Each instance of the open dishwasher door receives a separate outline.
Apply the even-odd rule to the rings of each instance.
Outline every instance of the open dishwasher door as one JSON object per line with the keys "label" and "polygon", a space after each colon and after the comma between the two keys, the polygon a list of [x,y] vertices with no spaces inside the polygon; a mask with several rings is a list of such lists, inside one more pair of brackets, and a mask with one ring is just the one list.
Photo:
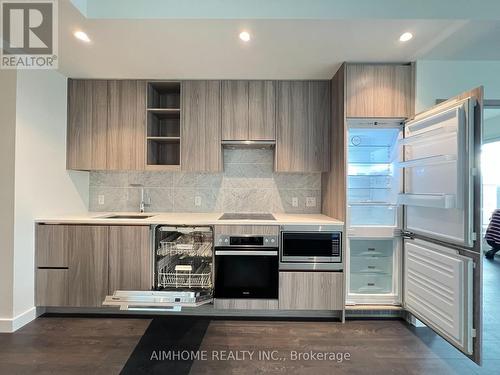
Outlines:
{"label": "open dishwasher door", "polygon": [[154,228],[154,236],[152,242],[154,250],[153,263],[153,291],[134,291],[118,290],[106,298],[102,305],[109,306],[118,306],[120,310],[135,311],[160,311],[171,312],[180,311],[184,307],[197,307],[213,302],[213,231],[211,227],[205,226],[165,226],[161,225]]}

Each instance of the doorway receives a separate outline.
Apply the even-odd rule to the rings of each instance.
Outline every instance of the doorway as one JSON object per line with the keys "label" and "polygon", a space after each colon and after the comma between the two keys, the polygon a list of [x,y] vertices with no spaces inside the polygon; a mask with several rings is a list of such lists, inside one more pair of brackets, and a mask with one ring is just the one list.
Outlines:
{"label": "doorway", "polygon": [[483,181],[482,184],[482,194],[483,208],[482,206],[483,237],[494,209],[500,208],[500,169],[498,166],[498,162],[500,151],[500,100],[492,100],[490,101],[485,101],[484,109],[483,136],[481,152],[481,165]]}
{"label": "doorway", "polygon": [[[487,100],[484,105],[483,134],[481,153],[481,167],[483,180],[482,185],[482,235],[483,239],[493,211],[500,207],[500,169],[498,165],[500,146],[500,100],[492,101]],[[492,361],[497,359],[498,349],[498,339],[500,335],[500,324],[498,320],[500,313],[500,293],[498,293],[498,285],[500,285],[500,254],[490,261],[483,256],[483,351],[484,367],[488,368]],[[483,252],[490,250],[490,246],[483,240]]]}

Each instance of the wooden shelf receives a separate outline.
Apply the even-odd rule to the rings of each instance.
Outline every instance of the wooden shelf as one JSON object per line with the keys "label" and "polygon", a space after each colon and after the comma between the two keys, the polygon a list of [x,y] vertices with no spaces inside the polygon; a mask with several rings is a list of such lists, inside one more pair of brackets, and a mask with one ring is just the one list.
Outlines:
{"label": "wooden shelf", "polygon": [[168,171],[173,171],[180,170],[180,116],[181,112],[180,105],[180,82],[158,81],[148,83],[147,131],[146,135],[147,149],[147,170]]}

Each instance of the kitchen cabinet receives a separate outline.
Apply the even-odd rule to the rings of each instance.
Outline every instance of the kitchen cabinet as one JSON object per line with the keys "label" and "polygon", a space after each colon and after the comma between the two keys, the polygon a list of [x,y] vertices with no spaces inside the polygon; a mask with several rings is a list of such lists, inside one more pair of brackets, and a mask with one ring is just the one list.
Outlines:
{"label": "kitchen cabinet", "polygon": [[249,110],[248,106],[249,102],[249,92],[248,81],[222,81],[222,140],[248,140]]}
{"label": "kitchen cabinet", "polygon": [[152,263],[152,252],[150,249],[150,231],[148,226],[109,226],[109,287],[108,291],[110,295],[117,290],[151,290],[152,284],[152,277],[151,273]]}
{"label": "kitchen cabinet", "polygon": [[142,170],[145,166],[146,85],[144,81],[130,80],[77,80],[69,79],[68,85],[67,169],[84,170]]}
{"label": "kitchen cabinet", "polygon": [[181,85],[182,108],[181,133],[181,170],[189,172],[218,172],[222,170],[221,127],[221,85],[220,81],[183,81]]}
{"label": "kitchen cabinet", "polygon": [[180,169],[180,159],[181,111],[180,96],[181,86],[180,82],[170,81],[153,81],[148,83],[147,130],[147,170],[171,170],[176,171]]}
{"label": "kitchen cabinet", "polygon": [[105,226],[75,225],[73,226],[66,226],[66,243],[68,254],[68,286],[69,290],[68,305],[75,307],[100,307],[107,294],[108,288],[108,228]]}
{"label": "kitchen cabinet", "polygon": [[36,228],[36,251],[35,264],[36,268],[35,285],[35,301],[37,306],[68,306],[68,255],[65,243],[66,226],[52,225],[38,225]]}
{"label": "kitchen cabinet", "polygon": [[344,305],[343,298],[343,273],[339,272],[280,272],[279,279],[279,310],[342,310]]}
{"label": "kitchen cabinet", "polygon": [[413,115],[414,98],[413,91],[413,69],[411,65],[388,64],[346,64],[346,83],[345,87],[346,117],[358,117],[407,118]]}
{"label": "kitchen cabinet", "polygon": [[150,290],[152,285],[152,252],[150,248],[150,233],[149,226],[63,225],[49,225],[37,224],[36,229],[36,306],[100,307],[106,296],[117,290]]}
{"label": "kitchen cabinet", "polygon": [[36,297],[35,300],[36,306],[55,307],[63,307],[69,305],[69,293],[70,291],[68,285],[68,269],[54,269],[38,268],[36,274],[36,282],[35,293]]}
{"label": "kitchen cabinet", "polygon": [[146,153],[145,149],[146,145],[146,82],[135,80],[114,80],[108,82],[108,124],[106,148],[107,150],[107,157],[106,170],[144,170],[146,162],[145,159]]}
{"label": "kitchen cabinet", "polygon": [[35,261],[37,267],[48,268],[68,268],[68,254],[66,244],[67,233],[66,228],[68,227],[61,225],[37,225],[36,230],[36,254]]}
{"label": "kitchen cabinet", "polygon": [[277,225],[215,225],[215,237],[222,235],[236,235],[234,236],[243,235],[248,236],[246,235],[262,236],[271,235],[278,236],[280,232],[280,227]]}
{"label": "kitchen cabinet", "polygon": [[224,309],[233,310],[274,310],[278,309],[278,300],[274,299],[214,299],[214,308],[219,309],[226,310]]}
{"label": "kitchen cabinet", "polygon": [[80,170],[103,170],[107,168],[107,144],[108,88],[107,80],[80,80],[68,79],[68,114],[67,137],[67,169]]}
{"label": "kitchen cabinet", "polygon": [[36,228],[36,302],[37,306],[99,307],[106,296],[108,283],[108,228],[104,226],[78,225],[43,225],[39,224]]}
{"label": "kitchen cabinet", "polygon": [[249,140],[276,140],[276,81],[249,81]]}
{"label": "kitchen cabinet", "polygon": [[277,117],[276,172],[320,172],[329,170],[330,158],[330,144],[329,140],[330,128],[330,81],[278,81]]}
{"label": "kitchen cabinet", "polygon": [[276,106],[276,83],[273,81],[222,81],[222,140],[233,140],[240,141],[251,140],[255,141],[266,140],[275,140]]}

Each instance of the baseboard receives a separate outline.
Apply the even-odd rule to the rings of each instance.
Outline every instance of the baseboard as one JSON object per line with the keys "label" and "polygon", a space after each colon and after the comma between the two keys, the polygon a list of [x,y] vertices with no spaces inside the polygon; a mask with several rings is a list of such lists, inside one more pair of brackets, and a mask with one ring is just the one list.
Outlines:
{"label": "baseboard", "polygon": [[32,321],[37,317],[36,308],[34,307],[11,319],[0,319],[0,333],[10,333],[14,332],[25,325]]}

